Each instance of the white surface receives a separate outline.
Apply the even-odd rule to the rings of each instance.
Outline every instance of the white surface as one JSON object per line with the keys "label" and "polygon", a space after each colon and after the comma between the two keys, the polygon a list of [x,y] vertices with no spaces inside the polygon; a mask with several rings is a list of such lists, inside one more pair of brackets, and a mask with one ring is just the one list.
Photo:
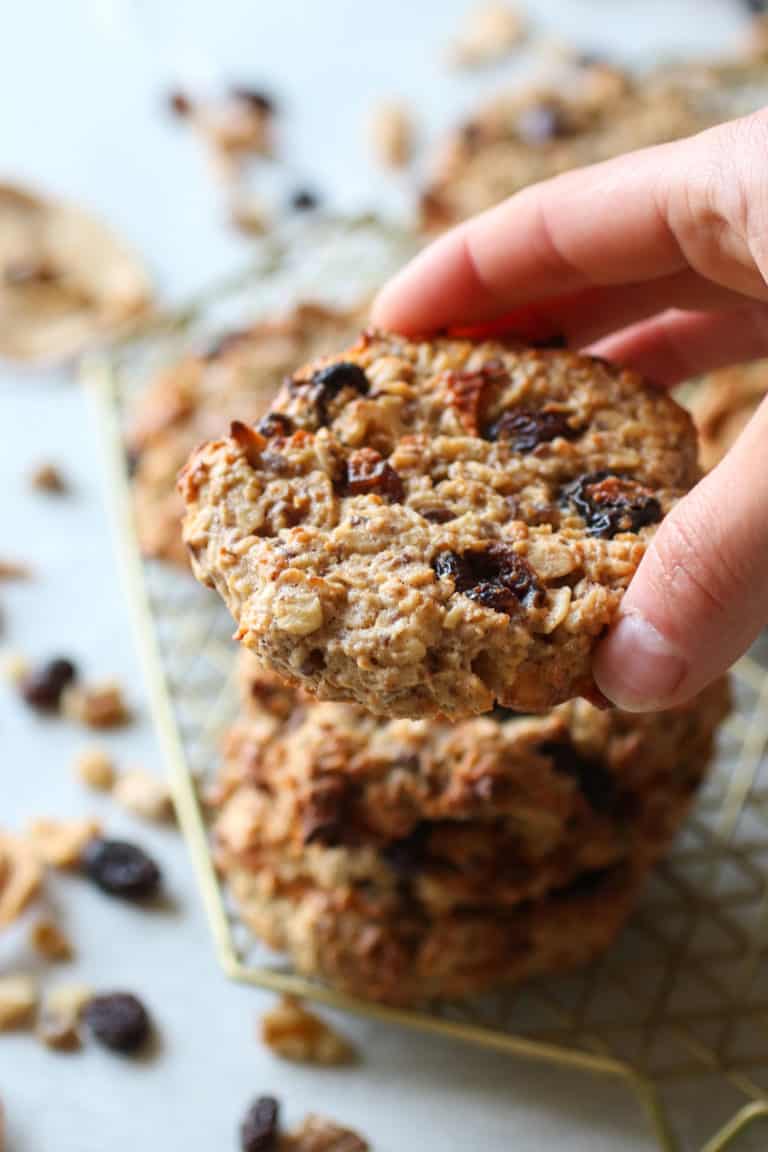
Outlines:
{"label": "white surface", "polygon": [[[54,893],[80,953],[72,972],[97,986],[133,988],[148,1001],[160,1027],[162,1049],[151,1063],[120,1063],[92,1046],[79,1056],[51,1055],[26,1036],[0,1038],[0,1094],[10,1118],[10,1152],[128,1152],[140,1149],[193,1152],[234,1150],[236,1123],[251,1096],[269,1090],[282,1097],[289,1120],[320,1110],[361,1128],[379,1152],[413,1149],[589,1149],[593,1152],[651,1148],[642,1119],[624,1090],[575,1073],[562,1073],[356,1021],[342,1022],[365,1054],[359,1070],[303,1070],[279,1063],[254,1039],[255,1023],[270,997],[226,983],[216,966],[184,847],[175,833],[151,833],[118,817],[109,801],[93,802],[73,780],[69,765],[84,736],[63,723],[38,721],[3,687],[0,693],[0,822],[13,827],[34,816],[101,811],[111,828],[150,844],[164,865],[175,911],[150,915],[112,903],[74,880],[59,883]],[[147,256],[165,293],[177,296],[231,268],[243,255],[242,243],[222,227],[220,197],[194,139],[163,113],[168,85],[247,79],[277,91],[284,151],[299,182],[317,185],[337,207],[397,206],[403,189],[383,179],[367,161],[363,119],[374,98],[398,93],[416,107],[429,136],[448,123],[500,74],[476,80],[449,74],[442,65],[444,45],[466,4],[463,0],[279,0],[186,0],[67,0],[5,0],[0,38],[0,179],[25,180],[96,208]],[[0,508],[4,533],[0,553],[32,562],[38,578],[27,586],[2,587],[6,645],[37,657],[71,654],[91,676],[114,676],[129,687],[140,722],[108,741],[121,762],[159,767],[157,749],[142,703],[142,690],[100,488],[99,452],[83,394],[64,374],[0,372]],[[668,50],[715,51],[734,40],[740,21],[736,0],[545,2],[527,5],[553,35],[644,60]],[[31,493],[25,479],[37,461],[58,460],[74,483],[73,496],[61,501]],[[17,961],[16,939],[0,940],[0,971]]]}

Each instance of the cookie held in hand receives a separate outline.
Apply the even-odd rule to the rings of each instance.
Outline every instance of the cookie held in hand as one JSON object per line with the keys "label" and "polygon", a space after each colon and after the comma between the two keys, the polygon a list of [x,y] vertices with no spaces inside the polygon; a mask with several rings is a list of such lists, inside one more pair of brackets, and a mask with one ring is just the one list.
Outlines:
{"label": "cookie held in hand", "polygon": [[196,449],[179,479],[186,506],[184,535],[198,579],[218,589],[238,623],[237,637],[271,668],[323,698],[357,702],[374,713],[415,718],[438,715],[456,719],[501,706],[535,712],[594,689],[590,668],[594,644],[616,616],[622,596],[660,520],[697,479],[695,434],[689,417],[670,397],[606,362],[565,352],[448,339],[420,342],[370,330],[347,352],[304,368],[287,381],[267,417],[256,427],[234,422],[231,436]]}

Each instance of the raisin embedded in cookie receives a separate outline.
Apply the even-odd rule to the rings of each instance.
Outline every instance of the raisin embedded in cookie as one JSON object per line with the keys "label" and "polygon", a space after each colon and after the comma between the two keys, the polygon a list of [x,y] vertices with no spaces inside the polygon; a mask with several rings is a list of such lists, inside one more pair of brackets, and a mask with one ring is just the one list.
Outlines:
{"label": "raisin embedded in cookie", "polygon": [[238,638],[271,668],[323,698],[354,701],[377,713],[415,718],[441,714],[454,719],[490,710],[494,704],[534,712],[593,689],[590,667],[593,646],[617,613],[621,598],[659,521],[697,478],[695,437],[689,416],[668,396],[603,361],[562,352],[444,339],[421,343],[370,331],[349,351],[303,369],[286,382],[263,432],[235,421],[229,438],[204,445],[193,454],[179,481],[187,506],[184,535],[198,579],[218,589],[238,622]]}

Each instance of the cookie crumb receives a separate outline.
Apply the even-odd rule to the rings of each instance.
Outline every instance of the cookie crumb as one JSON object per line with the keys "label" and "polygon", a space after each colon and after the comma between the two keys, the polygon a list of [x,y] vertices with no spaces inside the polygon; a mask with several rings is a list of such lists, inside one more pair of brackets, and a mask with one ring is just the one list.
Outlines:
{"label": "cookie crumb", "polygon": [[37,855],[24,839],[0,832],[0,928],[15,921],[40,893],[43,881],[43,868]]}
{"label": "cookie crumb", "polygon": [[87,845],[100,836],[101,828],[99,822],[91,819],[61,821],[42,818],[34,821],[28,826],[27,837],[29,842],[41,861],[54,868],[67,870],[79,866],[82,855]]}
{"label": "cookie crumb", "polygon": [[454,44],[451,54],[451,62],[459,68],[476,68],[498,63],[510,55],[525,40],[527,33],[527,22],[524,14],[517,8],[500,0],[493,0],[474,7],[469,13],[462,31]]}
{"label": "cookie crumb", "polygon": [[26,564],[20,561],[5,559],[0,559],[0,582],[23,581],[30,579],[32,575],[32,569]]}
{"label": "cookie crumb", "polygon": [[264,1014],[261,1023],[261,1036],[264,1043],[280,1058],[294,1062],[330,1066],[353,1063],[356,1056],[354,1048],[326,1022],[318,1016],[306,1010],[300,1002],[292,997],[284,996],[275,1007]]}
{"label": "cookie crumb", "polygon": [[52,494],[63,494],[68,491],[68,485],[61,471],[55,464],[45,462],[36,467],[30,477],[31,486],[37,490]]}
{"label": "cookie crumb", "polygon": [[74,950],[70,941],[63,929],[53,920],[49,918],[43,918],[35,922],[30,928],[29,937],[30,943],[34,950],[43,958],[53,961],[70,961],[74,955]]}
{"label": "cookie crumb", "polygon": [[0,977],[0,1032],[28,1028],[33,1024],[38,1004],[39,997],[37,984],[31,977],[23,975]]}
{"label": "cookie crumb", "polygon": [[93,729],[105,729],[121,726],[131,718],[119,684],[111,681],[89,686],[74,685],[63,693],[61,704],[63,714],[73,720]]}
{"label": "cookie crumb", "polygon": [[93,992],[88,986],[80,984],[62,984],[48,991],[45,996],[37,1030],[38,1036],[46,1046],[59,1051],[74,1051],[83,1046],[80,1026],[84,1010],[93,997]]}
{"label": "cookie crumb", "polygon": [[128,811],[142,819],[157,822],[164,822],[170,820],[173,814],[173,807],[167,784],[142,769],[133,769],[122,774],[115,783],[112,794],[115,800]]}
{"label": "cookie crumb", "polygon": [[83,750],[78,756],[74,764],[75,775],[89,788],[100,791],[111,791],[115,780],[115,773],[113,760],[105,750],[98,746],[92,746]]}
{"label": "cookie crumb", "polygon": [[381,165],[393,169],[400,169],[406,167],[412,158],[414,132],[412,118],[404,104],[397,102],[386,102],[377,107],[372,114],[370,128],[372,149],[377,160]]}

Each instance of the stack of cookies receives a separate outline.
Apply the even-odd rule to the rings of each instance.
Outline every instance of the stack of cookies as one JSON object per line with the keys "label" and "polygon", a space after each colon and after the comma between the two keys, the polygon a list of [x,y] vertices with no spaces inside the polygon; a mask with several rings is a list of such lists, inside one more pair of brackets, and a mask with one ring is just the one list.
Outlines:
{"label": "stack of cookies", "polygon": [[606,948],[622,925],[650,868],[670,843],[705,772],[718,724],[727,710],[727,687],[719,682],[688,704],[669,713],[629,717],[573,697],[597,697],[590,659],[657,526],[698,475],[692,421],[669,397],[603,362],[562,352],[460,340],[417,342],[369,330],[352,348],[293,373],[257,428],[235,421],[230,436],[199,447],[181,475],[186,541],[197,577],[218,590],[235,616],[243,645],[243,715],[229,735],[215,798],[217,862],[248,924],[272,947],[289,952],[297,968],[362,997],[400,1004],[472,994],[490,986],[584,963]]}

